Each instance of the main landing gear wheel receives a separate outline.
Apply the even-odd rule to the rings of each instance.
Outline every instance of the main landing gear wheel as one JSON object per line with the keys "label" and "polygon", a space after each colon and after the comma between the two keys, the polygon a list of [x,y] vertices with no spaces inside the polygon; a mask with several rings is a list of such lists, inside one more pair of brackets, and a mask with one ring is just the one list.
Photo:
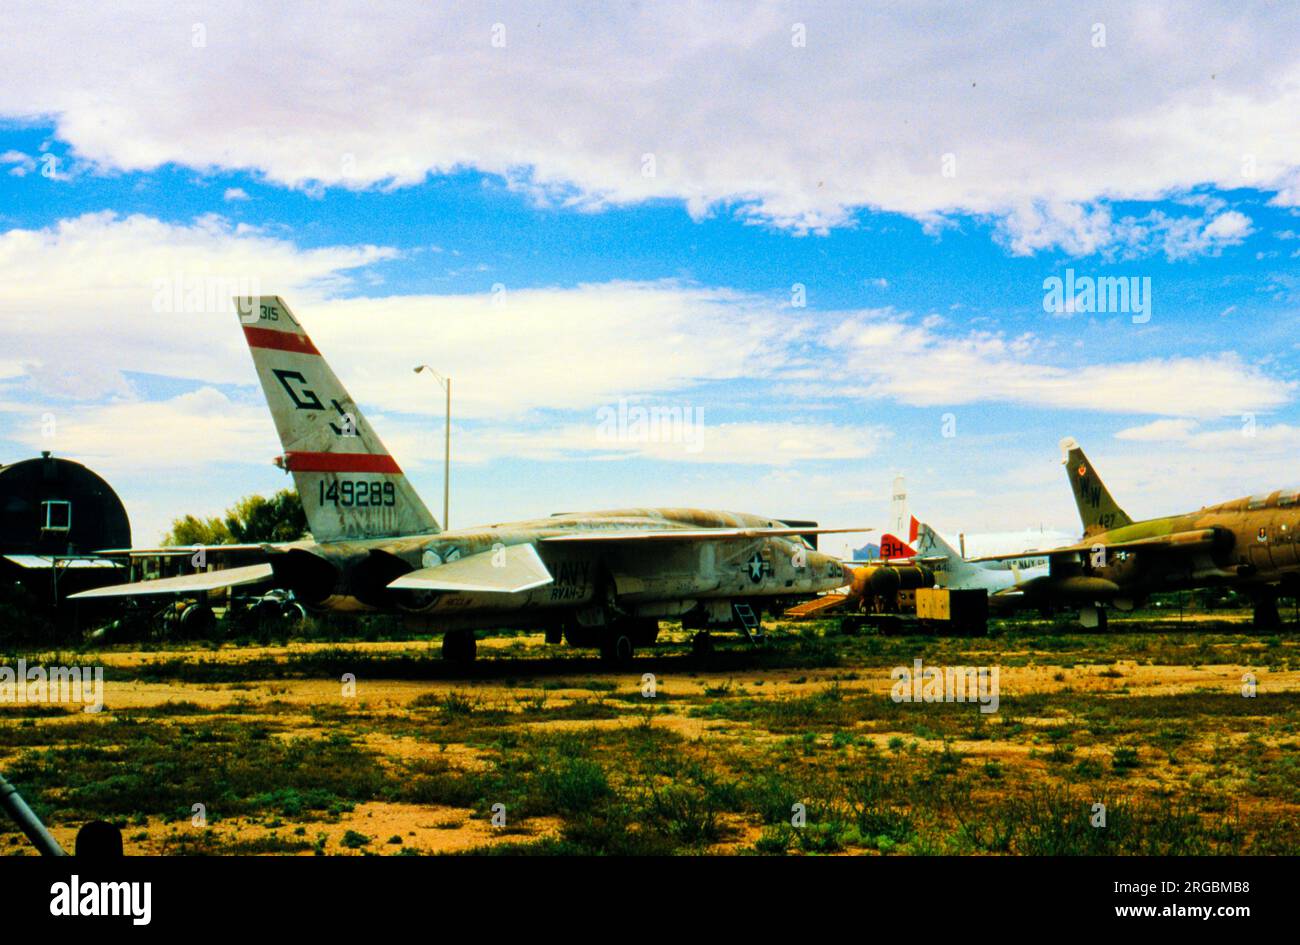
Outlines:
{"label": "main landing gear wheel", "polygon": [[1254,600],[1253,623],[1254,628],[1260,630],[1277,630],[1283,625],[1278,611],[1276,596],[1270,595],[1260,595]]}
{"label": "main landing gear wheel", "polygon": [[713,639],[709,631],[705,630],[701,630],[694,635],[691,641],[692,654],[697,657],[703,657],[707,656],[713,652]]}
{"label": "main landing gear wheel", "polygon": [[603,661],[612,665],[625,666],[631,663],[634,652],[634,645],[632,639],[624,632],[616,630],[611,632],[602,642],[601,653]]}
{"label": "main landing gear wheel", "polygon": [[216,618],[212,609],[203,603],[188,604],[180,614],[178,624],[180,636],[187,639],[204,639],[209,638],[214,634],[216,627]]}
{"label": "main landing gear wheel", "polygon": [[445,633],[442,645],[442,653],[443,659],[453,662],[462,663],[472,662],[476,657],[476,638],[473,631],[460,630]]}

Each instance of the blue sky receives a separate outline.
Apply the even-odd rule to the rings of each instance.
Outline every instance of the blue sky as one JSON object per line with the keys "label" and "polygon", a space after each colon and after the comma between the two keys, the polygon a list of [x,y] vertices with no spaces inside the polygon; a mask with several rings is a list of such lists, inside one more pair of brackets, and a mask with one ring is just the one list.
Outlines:
{"label": "blue sky", "polygon": [[[232,313],[186,293],[243,284],[286,298],[433,507],[440,507],[440,397],[434,384],[410,369],[423,361],[456,378],[452,525],[465,525],[584,508],[690,503],[857,526],[882,524],[893,475],[907,475],[914,509],[944,531],[1077,530],[1055,443],[1075,435],[1134,517],[1161,514],[1296,481],[1297,312],[1300,282],[1300,56],[1256,10],[1106,7],[1083,18],[1002,11],[938,37],[918,10],[867,23],[851,7],[774,5],[609,13],[607,22],[533,4],[484,17],[470,7],[418,13],[395,6],[361,24],[283,19],[274,57],[258,13],[195,4],[130,24],[81,11],[53,29],[20,3],[0,17],[18,42],[0,56],[15,81],[0,94],[0,459],[51,449],[103,471],[126,500],[140,544],[154,541],[177,514],[217,513],[242,495],[287,484],[269,462],[279,448]],[[1045,282],[1070,270],[1079,278],[1122,277],[1150,285],[1150,312],[1044,312]],[[700,423],[681,436],[606,435],[597,418],[620,404],[681,410]],[[108,51],[124,29],[140,54],[124,64]],[[862,50],[876,37],[890,41],[864,66]]]}

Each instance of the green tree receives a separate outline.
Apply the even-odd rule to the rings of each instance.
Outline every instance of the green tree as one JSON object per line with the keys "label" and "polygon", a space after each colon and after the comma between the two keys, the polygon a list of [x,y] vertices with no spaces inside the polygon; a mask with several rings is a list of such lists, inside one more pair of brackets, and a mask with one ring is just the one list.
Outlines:
{"label": "green tree", "polygon": [[175,520],[163,543],[170,546],[209,545],[294,541],[307,535],[307,524],[300,498],[295,490],[282,490],[269,498],[256,494],[244,497],[227,510],[223,518],[216,517],[204,519],[189,514]]}
{"label": "green tree", "polygon": [[307,523],[300,498],[296,490],[281,490],[269,499],[257,494],[243,498],[227,511],[225,525],[236,543],[283,542],[298,540],[307,534]]}
{"label": "green tree", "polygon": [[189,514],[173,521],[171,528],[163,540],[164,546],[182,546],[228,544],[234,541],[225,523],[219,517],[201,519]]}

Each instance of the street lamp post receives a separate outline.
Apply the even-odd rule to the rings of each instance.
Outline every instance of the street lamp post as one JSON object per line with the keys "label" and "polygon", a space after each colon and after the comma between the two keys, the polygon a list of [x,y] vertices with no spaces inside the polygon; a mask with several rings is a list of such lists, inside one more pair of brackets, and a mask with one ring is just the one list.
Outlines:
{"label": "street lamp post", "polygon": [[415,367],[413,372],[418,373],[426,371],[443,387],[446,397],[445,429],[444,442],[444,501],[442,526],[444,530],[449,529],[449,472],[450,438],[451,392],[451,378],[442,376],[427,364]]}

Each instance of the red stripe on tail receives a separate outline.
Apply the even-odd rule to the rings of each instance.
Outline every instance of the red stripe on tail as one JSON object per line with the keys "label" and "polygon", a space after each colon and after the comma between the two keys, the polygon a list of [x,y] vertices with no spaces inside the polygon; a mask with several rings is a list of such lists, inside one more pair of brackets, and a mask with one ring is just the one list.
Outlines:
{"label": "red stripe on tail", "polygon": [[250,347],[272,349],[320,356],[318,351],[307,336],[244,325],[243,331]]}
{"label": "red stripe on tail", "polygon": [[401,474],[399,466],[391,456],[381,454],[306,452],[290,451],[285,454],[285,468],[291,471],[312,472],[376,473]]}

